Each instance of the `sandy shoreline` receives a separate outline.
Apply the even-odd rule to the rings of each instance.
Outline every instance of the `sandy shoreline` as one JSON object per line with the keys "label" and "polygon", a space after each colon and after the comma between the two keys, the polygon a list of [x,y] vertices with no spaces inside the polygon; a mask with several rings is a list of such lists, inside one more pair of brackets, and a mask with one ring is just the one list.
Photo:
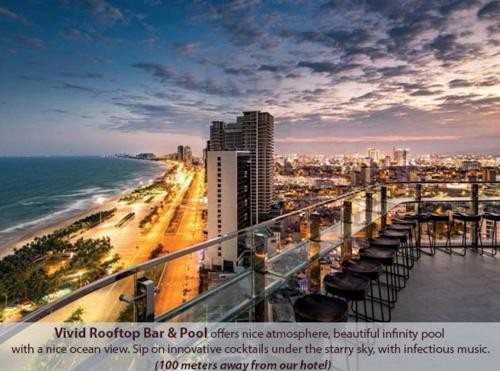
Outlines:
{"label": "sandy shoreline", "polygon": [[120,197],[116,197],[106,202],[101,206],[85,210],[75,215],[47,225],[40,229],[24,234],[14,241],[0,247],[0,260],[13,253],[16,248],[18,249],[30,242],[35,238],[50,234],[56,230],[68,226],[77,221],[85,217],[93,214],[101,210],[101,211],[112,209],[117,203]]}
{"label": "sandy shoreline", "polygon": [[[35,238],[50,234],[56,230],[68,226],[77,221],[85,217],[100,211],[109,210],[117,206],[118,202],[122,195],[117,195],[107,200],[102,205],[93,207],[86,210],[83,210],[77,214],[49,224],[39,229],[34,230],[19,236],[20,237],[0,247],[0,260],[13,253],[14,253],[14,249],[18,249],[30,242]],[[163,165],[164,169],[155,179],[165,177],[168,170],[168,165],[164,162],[158,162]],[[137,182],[136,186],[129,188],[125,193],[129,193],[134,190],[141,187],[141,182]]]}

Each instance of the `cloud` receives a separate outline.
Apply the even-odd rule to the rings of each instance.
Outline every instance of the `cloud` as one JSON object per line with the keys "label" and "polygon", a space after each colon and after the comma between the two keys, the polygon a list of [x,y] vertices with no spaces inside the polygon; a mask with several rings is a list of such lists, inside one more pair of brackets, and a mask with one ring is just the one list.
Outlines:
{"label": "cloud", "polygon": [[306,31],[285,31],[280,34],[283,36],[290,37],[295,41],[301,43],[317,43],[327,47],[342,48],[351,47],[354,45],[358,45],[363,44],[369,41],[371,37],[369,32],[361,28],[357,28],[352,30],[338,30],[334,29],[327,31],[316,31],[312,30]]}
{"label": "cloud", "polygon": [[19,41],[26,46],[39,49],[45,48],[45,42],[39,38],[33,37],[19,36]]}
{"label": "cloud", "polygon": [[197,18],[207,20],[217,29],[227,35],[232,44],[241,48],[257,48],[265,50],[272,48],[274,44],[266,26],[272,26],[268,20],[260,10],[262,6],[262,2],[258,0],[231,0],[220,3],[200,3],[196,5],[197,9]]}
{"label": "cloud", "polygon": [[450,81],[449,82],[449,87],[452,88],[457,88],[468,87],[473,86],[473,82],[472,84],[470,81],[462,79],[455,79]]}
{"label": "cloud", "polygon": [[495,0],[489,2],[480,8],[478,12],[477,11],[477,16],[481,19],[494,20],[498,21],[500,18],[500,2],[499,0]]}
{"label": "cloud", "polygon": [[222,81],[209,78],[200,78],[191,73],[179,73],[173,68],[169,66],[155,63],[149,63],[137,63],[133,65],[133,67],[150,73],[163,84],[170,84],[187,90],[199,92],[203,94],[223,96],[238,96],[244,94],[235,84],[230,81]]}
{"label": "cloud", "polygon": [[132,67],[144,70],[144,71],[152,73],[153,76],[159,79],[163,82],[168,81],[176,75],[175,69],[169,66],[159,64],[155,63],[136,63]]}
{"label": "cloud", "polygon": [[82,60],[89,63],[96,64],[107,65],[112,63],[112,60],[105,58],[88,54],[86,53],[80,53],[79,56]]}
{"label": "cloud", "polygon": [[126,21],[126,18],[123,12],[118,8],[112,5],[108,2],[104,0],[80,0],[75,2],[83,7],[93,18],[96,22],[104,25],[107,24],[111,24],[117,21]]}
{"label": "cloud", "polygon": [[476,46],[471,44],[467,45],[462,43],[457,42],[457,36],[453,34],[444,34],[437,36],[429,45],[428,43],[428,48],[433,51],[437,59],[447,62],[452,61],[461,61],[469,58],[476,54],[480,49]]}
{"label": "cloud", "polygon": [[44,82],[48,81],[48,79],[44,77],[28,75],[18,75],[17,77],[20,79],[28,81],[33,81]]}
{"label": "cloud", "polygon": [[258,70],[261,71],[271,72],[276,73],[287,73],[290,71],[290,67],[286,65],[270,64],[261,64]]}
{"label": "cloud", "polygon": [[84,79],[92,79],[101,80],[105,78],[105,75],[101,73],[94,73],[92,72],[82,73],[66,72],[61,74],[62,76],[69,77]]}
{"label": "cloud", "polygon": [[81,85],[77,84],[63,82],[63,83],[56,85],[53,86],[53,87],[61,89],[74,91],[79,92],[90,93],[94,96],[98,96],[103,95],[104,91],[91,87]]}
{"label": "cloud", "polygon": [[250,68],[240,67],[235,67],[223,66],[223,72],[229,75],[234,75],[236,76],[241,75],[246,76],[250,76],[255,74],[254,70]]}
{"label": "cloud", "polygon": [[322,73],[335,74],[355,69],[362,66],[359,64],[344,64],[340,63],[336,64],[329,62],[325,61],[321,62],[315,62],[301,61],[297,63],[297,67],[302,67],[307,68],[311,70],[316,73]]}
{"label": "cloud", "polygon": [[73,28],[63,30],[60,35],[69,40],[90,40],[92,39],[90,35],[79,30],[79,29]]}
{"label": "cloud", "polygon": [[2,6],[0,6],[0,18],[5,18],[14,21],[22,22],[23,23],[27,23],[27,21],[25,17],[18,14],[10,10],[6,7]]}
{"label": "cloud", "polygon": [[196,52],[201,51],[204,47],[204,45],[200,43],[178,42],[172,44],[172,47],[175,53],[181,55],[191,55]]}
{"label": "cloud", "polygon": [[412,96],[417,97],[428,96],[437,95],[443,93],[443,91],[441,90],[434,90],[420,89],[422,90],[417,90],[409,94]]}

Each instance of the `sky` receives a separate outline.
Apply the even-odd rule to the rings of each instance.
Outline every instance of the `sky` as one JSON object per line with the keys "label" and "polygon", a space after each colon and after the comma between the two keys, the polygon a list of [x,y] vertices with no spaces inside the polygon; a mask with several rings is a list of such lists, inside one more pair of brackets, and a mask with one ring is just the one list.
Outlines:
{"label": "sky", "polygon": [[190,145],[199,155],[207,139],[210,122],[217,119],[232,122],[244,110],[268,111],[275,116],[276,153],[331,154],[365,152],[369,146],[388,152],[393,146],[409,147],[412,153],[500,153],[500,0],[329,0],[325,1],[285,0],[184,1],[176,0],[38,0],[0,1],[0,156],[35,155],[75,155],[153,152],[160,154],[173,152],[178,144]]}

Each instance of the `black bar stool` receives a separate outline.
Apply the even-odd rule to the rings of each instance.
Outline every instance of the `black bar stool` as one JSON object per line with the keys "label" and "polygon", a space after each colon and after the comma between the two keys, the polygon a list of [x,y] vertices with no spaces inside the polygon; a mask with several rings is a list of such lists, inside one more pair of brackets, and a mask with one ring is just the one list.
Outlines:
{"label": "black bar stool", "polygon": [[319,294],[309,294],[297,299],[294,304],[295,321],[300,322],[348,322],[348,304],[343,300]]}
{"label": "black bar stool", "polygon": [[[438,227],[440,224],[445,226],[447,230],[446,232],[446,236],[450,235],[448,232],[451,227],[451,223],[449,215],[443,214],[431,213],[430,216],[429,223],[432,228],[433,229],[429,229],[429,239],[431,255],[435,254],[437,247],[437,241]],[[448,249],[443,251],[449,253]]]}
{"label": "black bar stool", "polygon": [[380,232],[381,237],[392,239],[399,241],[402,247],[406,252],[404,255],[406,265],[409,269],[413,268],[416,258],[413,254],[408,242],[409,238],[409,231],[403,229],[395,228],[391,225],[385,229]]}
{"label": "black bar stool", "polygon": [[[386,322],[391,322],[391,307],[388,302],[389,301],[384,300],[382,293],[380,278],[384,271],[383,264],[377,261],[373,261],[361,259],[351,259],[343,263],[343,268],[346,272],[367,277],[370,281],[370,288],[368,296],[371,306],[371,316],[366,318],[368,320]],[[375,310],[375,303],[379,303],[380,317],[377,317]],[[387,298],[390,299],[389,287],[387,284],[386,287]],[[374,282],[378,289],[378,296],[374,296],[377,294],[374,288]]]}
{"label": "black bar stool", "polygon": [[388,248],[392,249],[396,252],[394,265],[395,267],[395,276],[397,277],[398,285],[399,289],[404,288],[406,285],[405,281],[409,278],[409,268],[406,254],[404,249],[400,252],[400,240],[392,238],[384,237],[378,237],[380,238],[373,239],[369,241],[370,247],[384,248]]}
{"label": "black bar stool", "polygon": [[[406,254],[408,258],[409,267],[412,268],[415,261],[419,259],[419,255],[414,253],[413,245],[411,236],[412,234],[413,226],[409,224],[405,223],[401,223],[396,221],[392,221],[394,222],[388,226],[386,230],[391,231],[399,232],[401,242],[402,246],[405,250]],[[393,233],[392,232],[393,236],[387,236],[389,237],[397,237],[397,233]],[[404,232],[404,236],[402,235]]]}
{"label": "black bar stool", "polygon": [[418,227],[417,242],[416,244],[419,249],[420,247],[421,252],[427,255],[434,255],[434,254],[431,249],[431,251],[422,250],[422,243],[421,245],[422,236],[425,226],[425,231],[427,234],[429,241],[430,239],[430,230],[429,226],[430,218],[430,214],[426,213],[421,213],[416,215],[417,223]]}
{"label": "black bar stool", "polygon": [[[337,272],[337,273],[326,275],[324,278],[324,283],[325,291],[335,297],[344,299],[347,303],[351,302],[351,308],[354,314],[357,323],[359,318],[367,320],[367,293],[369,289],[369,285],[370,281],[367,277],[359,275],[351,274],[347,272]],[[360,315],[358,308],[358,302],[363,301],[364,315]]]}
{"label": "black bar stool", "polygon": [[384,266],[385,276],[385,281],[383,282],[379,278],[379,284],[386,287],[388,289],[387,294],[388,292],[387,302],[390,307],[394,308],[397,298],[398,287],[396,281],[394,263],[396,252],[394,249],[386,248],[377,248],[374,247],[370,248],[365,248],[360,250],[359,253],[360,260],[374,261],[380,263]]}
{"label": "black bar stool", "polygon": [[[491,228],[492,226],[491,234],[488,235],[492,237],[489,238],[490,242],[481,240],[483,241],[482,249],[483,251],[483,247],[488,247],[492,248],[491,253],[487,253],[483,252],[484,253],[491,256],[496,256],[498,248],[500,247],[498,244],[498,237],[497,224],[500,220],[500,214],[487,212],[483,214],[482,219],[480,231],[484,223],[488,221],[492,223]],[[483,243],[486,242],[486,244]]]}
{"label": "black bar stool", "polygon": [[[467,252],[467,226],[470,225],[470,227],[479,230],[481,218],[481,215],[462,213],[454,213],[453,218],[451,224],[451,228],[449,228],[447,243],[448,251],[454,253],[458,255],[465,256]],[[462,222],[464,230],[462,236],[461,247],[462,245],[462,252],[460,253],[453,251],[452,248],[451,237],[452,231],[456,221]],[[482,244],[481,241],[481,235],[482,234],[478,233],[477,240],[478,244]],[[471,238],[475,232],[473,230]]]}
{"label": "black bar stool", "polygon": [[[416,247],[418,222],[416,216],[412,215],[404,215],[402,216],[398,216],[392,220],[392,225],[406,225],[411,227],[409,235],[409,246],[412,247],[412,256],[414,256],[416,260],[420,259],[421,255],[420,249],[417,245]],[[413,254],[413,252],[414,251],[417,253]]]}

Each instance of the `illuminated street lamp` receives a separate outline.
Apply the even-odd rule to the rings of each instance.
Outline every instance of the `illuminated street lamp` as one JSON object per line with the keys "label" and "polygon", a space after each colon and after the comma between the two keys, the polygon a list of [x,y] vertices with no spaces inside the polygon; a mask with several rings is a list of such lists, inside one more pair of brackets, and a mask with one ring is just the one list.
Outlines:
{"label": "illuminated street lamp", "polygon": [[[96,201],[96,202],[100,207],[104,203],[105,199],[102,197],[98,197]],[[100,209],[99,212],[99,224],[102,224],[102,209]]]}
{"label": "illuminated street lamp", "polygon": [[79,282],[79,287],[81,287],[81,278],[83,274],[83,273],[84,272],[80,271],[76,274],[78,274]]}

